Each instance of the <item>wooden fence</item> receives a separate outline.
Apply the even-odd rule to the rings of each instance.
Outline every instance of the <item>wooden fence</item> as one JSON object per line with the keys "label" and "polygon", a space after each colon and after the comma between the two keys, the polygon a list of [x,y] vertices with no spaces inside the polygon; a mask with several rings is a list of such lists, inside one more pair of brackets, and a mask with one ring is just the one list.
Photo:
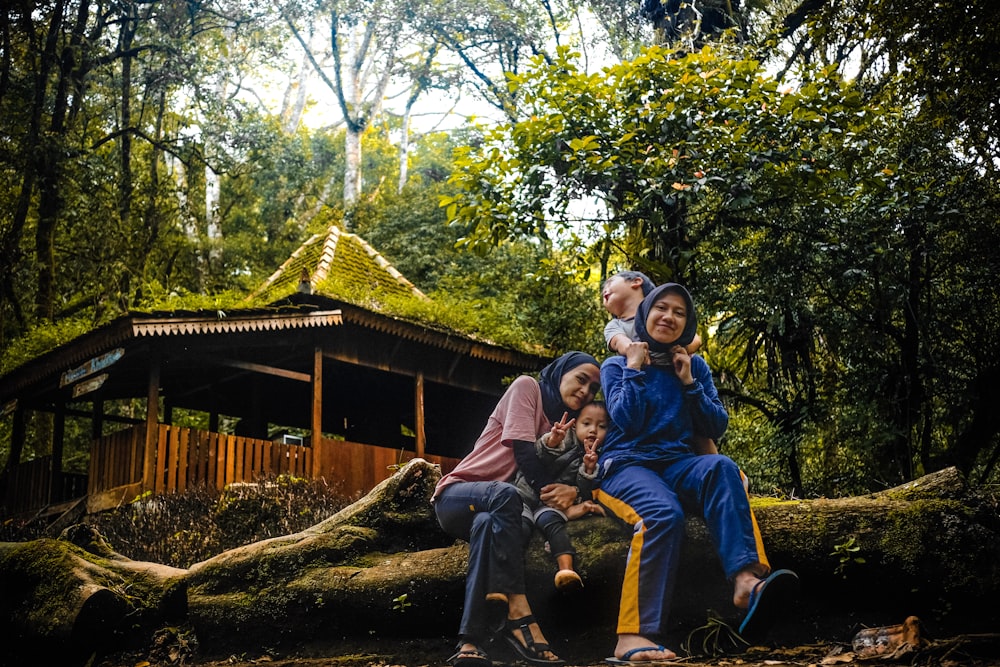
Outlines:
{"label": "wooden fence", "polygon": [[52,471],[52,456],[43,456],[13,467],[8,471],[0,498],[3,508],[0,515],[15,516],[35,512],[50,504],[79,498],[85,496],[87,476],[79,473],[61,473],[54,478]]}
{"label": "wooden fence", "polygon": [[[159,424],[151,461],[146,458],[145,425],[136,425],[95,440],[92,445],[85,491],[81,475],[73,476],[78,487],[62,501],[87,495],[89,512],[99,511],[133,499],[147,492],[154,494],[182,492],[196,485],[218,492],[234,482],[252,482],[284,474],[300,477],[321,479],[337,493],[346,497],[359,497],[393,474],[398,467],[415,456],[414,452],[333,439],[321,439],[316,447],[281,443],[164,424]],[[50,502],[51,456],[15,465],[7,479],[3,514],[16,515],[41,508]],[[459,460],[426,454],[425,460],[441,465],[443,473],[452,470]],[[320,457],[314,468],[314,456]]]}

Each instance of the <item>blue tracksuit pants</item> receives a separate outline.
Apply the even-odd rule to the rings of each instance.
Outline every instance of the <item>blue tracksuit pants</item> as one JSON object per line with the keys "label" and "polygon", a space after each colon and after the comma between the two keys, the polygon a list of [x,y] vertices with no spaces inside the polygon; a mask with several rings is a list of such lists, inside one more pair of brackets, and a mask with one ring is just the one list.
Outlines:
{"label": "blue tracksuit pants", "polygon": [[618,517],[634,527],[622,589],[617,630],[619,634],[655,635],[666,629],[667,609],[676,581],[681,542],[685,531],[685,509],[703,516],[729,580],[748,566],[762,566],[762,572],[769,569],[758,527],[751,511],[741,472],[733,460],[721,455],[691,455],[678,458],[658,467],[634,465],[614,469],[602,481],[596,498]]}

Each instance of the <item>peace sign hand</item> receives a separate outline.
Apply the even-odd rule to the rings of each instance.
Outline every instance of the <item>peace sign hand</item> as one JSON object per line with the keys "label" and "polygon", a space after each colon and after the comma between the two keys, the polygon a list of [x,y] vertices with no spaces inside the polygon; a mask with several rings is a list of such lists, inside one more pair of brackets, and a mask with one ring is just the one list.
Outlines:
{"label": "peace sign hand", "polygon": [[571,419],[567,422],[568,413],[564,412],[561,420],[553,425],[549,435],[548,446],[553,449],[560,446],[565,438],[569,430],[575,423],[575,418]]}

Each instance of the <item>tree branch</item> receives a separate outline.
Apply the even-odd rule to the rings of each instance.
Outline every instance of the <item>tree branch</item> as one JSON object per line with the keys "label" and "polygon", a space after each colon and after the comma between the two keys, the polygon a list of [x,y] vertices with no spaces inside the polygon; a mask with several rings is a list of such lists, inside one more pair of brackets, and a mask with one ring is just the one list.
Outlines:
{"label": "tree branch", "polygon": [[306,56],[320,78],[336,96],[345,120],[349,124],[351,123],[349,111],[343,94],[340,72],[339,44],[336,36],[336,15],[331,15],[331,31],[332,51],[335,63],[335,74],[337,79],[336,83],[330,80],[315,58],[310,48],[286,12],[282,11],[282,15],[297,41],[303,49]]}

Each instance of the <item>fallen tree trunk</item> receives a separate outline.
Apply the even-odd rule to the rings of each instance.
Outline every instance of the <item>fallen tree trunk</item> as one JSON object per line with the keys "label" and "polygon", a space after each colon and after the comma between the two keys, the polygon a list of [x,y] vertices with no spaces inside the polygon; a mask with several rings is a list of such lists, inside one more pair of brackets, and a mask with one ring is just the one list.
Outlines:
{"label": "fallen tree trunk", "polygon": [[[251,545],[194,566],[189,577],[191,617],[201,640],[213,644],[238,635],[267,636],[270,641],[376,633],[403,636],[450,635],[458,625],[468,546],[463,542],[445,546],[427,501],[438,476],[431,465],[416,460],[353,507],[302,533]],[[803,609],[814,615],[839,611],[880,613],[895,623],[912,614],[927,616],[942,605],[961,606],[1000,593],[1000,535],[996,515],[972,502],[958,473],[950,469],[896,489],[868,496],[834,500],[784,501],[756,498],[754,507],[773,567],[794,568],[803,579]],[[569,523],[586,588],[574,596],[557,595],[552,584],[553,566],[537,536],[528,551],[528,587],[535,610],[555,632],[580,632],[578,609],[586,607],[590,626],[613,626],[631,530],[612,518],[595,517]],[[671,619],[678,627],[704,623],[709,609],[724,618],[736,618],[731,593],[701,520],[690,520]]]}
{"label": "fallen tree trunk", "polygon": [[186,570],[153,563],[133,561],[114,553],[102,538],[88,526],[76,525],[63,532],[59,539],[42,539],[24,543],[0,543],[0,619],[6,640],[4,647],[5,658],[11,664],[71,664],[120,645],[124,637],[143,627],[151,627],[169,619],[184,619],[187,613]]}
{"label": "fallen tree trunk", "polygon": [[[451,540],[438,528],[429,500],[440,471],[418,458],[356,503],[306,531],[233,549],[184,571],[151,573],[155,565],[134,563],[99,548],[81,549],[45,539],[23,545],[0,545],[0,600],[13,593],[20,600],[2,605],[2,622],[19,629],[21,638],[49,636],[66,630],[26,621],[43,606],[42,599],[57,592],[13,583],[25,569],[16,565],[30,548],[41,563],[51,552],[67,558],[46,560],[52,580],[79,597],[84,580],[65,576],[67,572],[88,571],[94,581],[158,580],[160,588],[147,595],[149,605],[171,598],[166,591],[186,590],[187,616],[202,646],[213,652],[355,636],[407,637],[450,636],[458,629],[468,545]],[[956,619],[962,610],[977,609],[1000,594],[1000,529],[994,499],[971,496],[956,471],[947,470],[887,492],[854,498],[784,501],[756,498],[753,505],[773,566],[796,569],[803,581],[803,597],[796,616],[810,637],[831,637],[831,629],[817,627],[824,617],[842,613],[857,621],[896,623],[913,614],[930,623]],[[612,632],[631,529],[612,518],[593,517],[569,523],[586,587],[571,596],[557,595],[552,584],[554,565],[536,536],[527,555],[528,593],[551,638],[579,636],[583,632]],[[671,619],[679,633],[704,624],[709,614],[735,621],[730,591],[701,521],[690,519]],[[837,627],[847,641],[856,627]]]}

